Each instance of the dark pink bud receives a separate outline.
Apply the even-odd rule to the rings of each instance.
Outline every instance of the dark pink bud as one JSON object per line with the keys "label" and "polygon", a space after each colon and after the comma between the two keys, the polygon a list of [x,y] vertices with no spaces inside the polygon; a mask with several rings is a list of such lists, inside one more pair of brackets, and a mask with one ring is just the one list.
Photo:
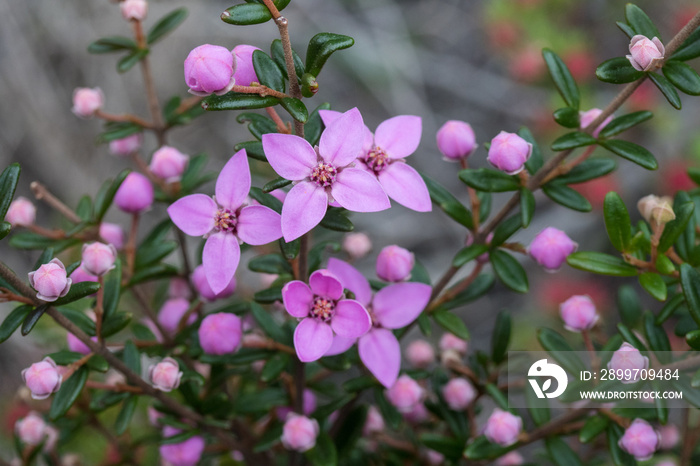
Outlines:
{"label": "dark pink bud", "polygon": [[521,418],[499,408],[495,408],[493,412],[487,421],[484,434],[489,441],[503,446],[507,446],[511,445],[517,441],[519,434],[522,429],[522,420]]}
{"label": "dark pink bud", "polygon": [[98,277],[87,272],[81,267],[77,267],[72,273],[70,277],[73,283],[78,283],[87,281],[92,282],[98,282]]}
{"label": "dark pink bud", "polygon": [[427,368],[435,359],[435,353],[431,344],[424,340],[415,340],[409,344],[406,350],[407,359],[412,366],[423,369]]}
{"label": "dark pink bud", "polygon": [[148,7],[146,0],[124,0],[120,5],[122,15],[127,21],[131,20],[142,21],[145,19],[147,13]]}
{"label": "dark pink bud", "polygon": [[[580,128],[584,129],[598,117],[602,113],[602,109],[594,108],[584,112],[579,112],[580,118]],[[593,137],[597,138],[600,132],[607,124],[611,122],[613,118],[612,116],[608,116],[592,133]]]}
{"label": "dark pink bud", "polygon": [[619,440],[618,445],[625,451],[633,456],[639,461],[644,461],[650,459],[658,448],[660,442],[659,435],[648,422],[642,419],[635,419],[630,426],[626,429],[624,434]]}
{"label": "dark pink bud", "polygon": [[142,133],[136,133],[121,139],[114,140],[109,143],[109,150],[113,155],[122,156],[128,156],[140,149],[142,144],[143,138]]}
{"label": "dark pink bud", "polygon": [[5,220],[14,226],[26,226],[34,224],[36,217],[36,209],[32,202],[26,198],[19,196],[10,205],[5,216]]}
{"label": "dark pink bud", "polygon": [[209,315],[203,319],[198,332],[200,345],[206,354],[221,355],[234,352],[239,346],[242,334],[241,321],[239,317],[230,313],[223,312]]}
{"label": "dark pink bud", "polygon": [[466,122],[455,120],[449,120],[439,129],[436,136],[438,148],[447,160],[457,160],[465,158],[472,154],[477,147],[474,133],[470,125]]}
{"label": "dark pink bud", "polygon": [[235,58],[236,63],[234,76],[235,84],[242,86],[249,86],[254,82],[259,82],[258,78],[255,72],[252,59],[253,52],[261,49],[250,45],[242,44],[233,48],[232,52]]}
{"label": "dark pink bud", "polygon": [[409,251],[396,245],[391,245],[382,249],[378,256],[376,266],[376,274],[383,280],[391,282],[399,282],[409,278],[415,262],[414,255]]}
{"label": "dark pink bud", "polygon": [[532,153],[533,146],[515,133],[508,133],[502,130],[496,137],[492,139],[488,153],[487,160],[495,167],[511,175],[519,172],[523,169],[524,165],[529,159]]}
{"label": "dark pink bud", "polygon": [[[165,331],[172,334],[176,332],[179,324],[182,318],[190,307],[189,301],[183,298],[174,298],[166,301],[161,308],[157,317],[158,321]],[[196,316],[193,312],[189,317],[187,321],[187,325],[190,325],[196,321]]]}
{"label": "dark pink bud", "polygon": [[570,298],[560,305],[560,313],[566,328],[571,331],[578,332],[592,328],[599,318],[594,304],[590,297],[581,295],[577,295]]}
{"label": "dark pink bud", "polygon": [[631,54],[626,56],[634,68],[639,71],[649,71],[656,67],[658,63],[664,59],[665,49],[663,43],[656,37],[650,39],[642,35],[636,35],[631,38],[629,49]]}
{"label": "dark pink bud", "polygon": [[[205,449],[206,443],[203,437],[199,436],[194,436],[182,442],[161,445],[159,451],[162,459],[172,466],[194,466],[198,464]],[[163,429],[163,437],[167,438],[181,433],[181,431],[168,426]]]}
{"label": "dark pink bud", "polygon": [[386,396],[389,402],[397,408],[401,412],[406,413],[411,411],[423,398],[425,391],[416,381],[407,375],[401,375],[396,381],[393,386],[386,391]]}
{"label": "dark pink bud", "polygon": [[41,400],[47,398],[53,393],[59,390],[62,381],[62,377],[56,364],[50,357],[46,357],[42,361],[32,364],[29,368],[22,370],[22,377],[30,391],[33,399]]}
{"label": "dark pink bud", "polygon": [[102,92],[99,88],[75,88],[73,96],[73,105],[72,112],[77,116],[84,118],[90,118],[98,110],[103,106],[104,100],[104,96]]}
{"label": "dark pink bud", "polygon": [[281,440],[283,444],[288,450],[292,450],[302,452],[306,451],[314,447],[316,443],[316,439],[319,433],[319,426],[317,421],[294,413],[290,413],[284,425]]}
{"label": "dark pink bud", "polygon": [[125,240],[125,235],[124,231],[120,225],[106,222],[101,222],[99,230],[99,235],[106,243],[111,244],[117,249],[121,249],[123,247]]}
{"label": "dark pink bud", "polygon": [[149,368],[149,377],[152,384],[155,388],[162,391],[169,392],[179,386],[183,372],[179,370],[179,365],[174,359],[167,357],[157,364],[153,365]]}
{"label": "dark pink bud", "polygon": [[577,249],[578,245],[574,242],[562,231],[552,227],[547,227],[535,236],[528,249],[530,256],[538,263],[544,267],[546,271],[553,272],[557,271],[564,263],[569,254],[573,253]]}
{"label": "dark pink bud", "polygon": [[117,252],[114,245],[97,242],[87,244],[83,245],[82,254],[81,267],[89,273],[99,277],[105,274],[110,270],[114,268],[114,264],[117,257]]}
{"label": "dark pink bud", "polygon": [[204,267],[200,265],[193,271],[191,279],[194,286],[205,301],[211,302],[219,299],[223,299],[230,296],[235,292],[236,286],[236,281],[235,277],[232,277],[228,285],[220,293],[214,293],[205,275]]}
{"label": "dark pink bud", "polygon": [[235,82],[234,75],[236,64],[232,52],[221,46],[206,44],[195,48],[189,54],[184,63],[184,70],[185,80],[192,94],[204,96],[214,93],[221,96],[231,90]]}
{"label": "dark pink bud", "polygon": [[358,259],[368,254],[372,247],[371,241],[367,234],[359,232],[357,233],[350,233],[345,236],[342,246],[344,251],[353,259]]}
{"label": "dark pink bud", "polygon": [[67,277],[65,267],[59,259],[52,259],[49,263],[41,265],[37,270],[29,273],[28,278],[31,285],[38,292],[37,297],[42,300],[51,302],[56,300],[60,297],[65,296],[68,292],[72,283],[72,279]]}
{"label": "dark pink bud", "polygon": [[132,171],[124,180],[114,197],[114,201],[118,208],[123,211],[129,213],[138,213],[150,208],[154,200],[154,190],[150,181],[143,175]]}
{"label": "dark pink bud", "polygon": [[154,175],[169,182],[179,181],[187,166],[190,157],[186,155],[174,148],[169,146],[163,146],[154,153],[149,167]]}
{"label": "dark pink bud", "polygon": [[476,391],[470,382],[463,378],[453,378],[443,388],[442,393],[444,398],[450,409],[457,411],[461,411],[467,408],[475,399],[477,394]]}
{"label": "dark pink bud", "polygon": [[[70,351],[80,353],[85,355],[89,354],[92,350],[83,342],[71,333],[67,333],[67,346]],[[97,337],[92,337],[91,340],[97,343]]]}

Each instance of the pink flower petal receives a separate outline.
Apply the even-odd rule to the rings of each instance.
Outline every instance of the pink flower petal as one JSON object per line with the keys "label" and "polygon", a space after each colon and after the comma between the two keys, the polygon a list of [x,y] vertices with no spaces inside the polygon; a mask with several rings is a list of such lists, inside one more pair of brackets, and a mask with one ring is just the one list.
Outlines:
{"label": "pink flower petal", "polygon": [[271,133],[263,135],[262,139],[263,149],[268,161],[274,170],[281,176],[289,180],[304,180],[310,173],[312,168],[317,165],[317,156],[316,152],[310,144],[304,139],[297,136],[285,134],[274,134]]}
{"label": "pink flower petal", "polygon": [[311,308],[313,301],[313,294],[308,286],[303,281],[295,280],[288,283],[284,286],[282,291],[283,301],[285,308],[290,315],[298,318],[307,317]]}
{"label": "pink flower petal", "polygon": [[334,258],[330,258],[328,264],[328,270],[336,276],[340,281],[343,287],[355,294],[355,299],[364,306],[370,305],[372,295],[372,291],[368,280],[355,268],[347,262]]}
{"label": "pink flower petal", "polygon": [[310,288],[313,294],[335,300],[340,299],[343,293],[343,286],[336,276],[326,270],[317,270],[310,275],[309,282]]}
{"label": "pink flower petal", "polygon": [[327,127],[339,118],[343,113],[338,111],[330,110],[319,110],[319,116],[321,117],[323,124]]}
{"label": "pink flower petal", "polygon": [[339,173],[331,189],[331,193],[333,197],[340,205],[349,210],[359,212],[374,212],[384,210],[390,208],[390,203],[386,194],[375,177],[366,172],[359,169],[351,168],[346,168]]}
{"label": "pink flower petal", "polygon": [[374,328],[358,340],[358,349],[360,357],[364,364],[377,379],[381,384],[388,388],[392,387],[397,380],[400,369],[401,359],[399,342],[390,330],[378,328]]}
{"label": "pink flower petal", "polygon": [[299,358],[302,362],[311,362],[320,359],[331,346],[333,339],[333,333],[329,325],[316,319],[307,317],[300,322],[295,331],[294,336],[294,343],[297,354]]}
{"label": "pink flower petal", "polygon": [[354,338],[359,337],[366,333],[371,327],[371,319],[366,309],[358,301],[345,299],[338,302],[331,320],[331,326],[334,332],[341,337],[350,338]]}
{"label": "pink flower petal", "polygon": [[175,225],[188,235],[193,236],[202,236],[209,232],[214,228],[215,220],[215,216],[218,209],[216,204],[212,198],[203,194],[193,194],[182,198],[170,205],[167,210],[168,214]]}
{"label": "pink flower petal", "polygon": [[421,283],[408,282],[388,286],[380,290],[375,294],[373,302],[373,311],[376,318],[382,326],[392,329],[396,329],[404,327],[414,321],[423,310],[430,300],[431,290],[431,286]]}
{"label": "pink flower petal", "polygon": [[233,277],[238,266],[240,258],[240,249],[237,238],[232,234],[223,232],[219,232],[209,237],[206,241],[203,251],[203,265],[207,280],[213,292],[217,294],[224,290],[228,285]]}
{"label": "pink flower petal", "polygon": [[264,206],[247,206],[242,209],[238,218],[238,223],[236,229],[238,237],[244,242],[251,245],[261,245],[269,243],[278,239],[282,236],[280,214],[269,208]]}
{"label": "pink flower petal", "polygon": [[215,190],[216,200],[222,207],[235,210],[244,202],[249,193],[251,185],[251,178],[249,165],[246,151],[243,149],[234,154],[222,169],[217,179]]}
{"label": "pink flower petal", "polygon": [[387,195],[400,204],[410,209],[420,212],[428,212],[432,210],[432,206],[430,196],[425,183],[417,171],[405,163],[401,162],[396,162],[391,164],[379,173],[378,178]]}
{"label": "pink flower petal", "polygon": [[315,227],[323,218],[326,212],[328,205],[328,196],[324,190],[312,182],[307,181],[296,184],[287,195],[282,210],[282,232],[286,242],[290,242],[306,233]]}
{"label": "pink flower petal", "polygon": [[365,127],[360,113],[357,108],[353,108],[339,117],[324,130],[321,136],[319,146],[319,154],[324,160],[338,168],[344,167],[351,163],[360,155],[363,143]]}
{"label": "pink flower petal", "polygon": [[386,120],[379,125],[376,130],[374,140],[376,146],[384,150],[389,157],[393,159],[405,158],[415,152],[419,145],[421,139],[422,127],[422,121],[420,117],[409,115],[401,115]]}
{"label": "pink flower petal", "polygon": [[332,345],[324,355],[325,356],[332,356],[344,353],[345,352],[352,347],[352,345],[356,342],[357,338],[346,338],[335,335],[337,336],[334,336]]}

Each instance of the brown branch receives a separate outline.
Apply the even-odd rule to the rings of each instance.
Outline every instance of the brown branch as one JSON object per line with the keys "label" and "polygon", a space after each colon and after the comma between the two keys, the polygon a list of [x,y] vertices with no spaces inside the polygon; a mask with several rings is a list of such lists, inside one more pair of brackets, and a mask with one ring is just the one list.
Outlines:
{"label": "brown branch", "polygon": [[568,411],[567,413],[546,423],[530,432],[521,434],[518,446],[522,446],[558,433],[559,433],[566,428],[567,424],[587,414],[591,408],[586,405],[586,406]]}
{"label": "brown branch", "polygon": [[138,125],[144,128],[149,129],[154,129],[153,124],[141,118],[131,114],[121,114],[123,115],[110,114],[99,109],[95,112],[95,116],[108,121],[117,122],[130,122]]}
{"label": "brown branch", "polygon": [[291,347],[275,341],[270,339],[264,341],[250,340],[244,340],[241,347],[271,350],[284,352],[292,355],[296,355],[296,351]]}
{"label": "brown branch", "polygon": [[[153,123],[152,128],[161,146],[165,144],[165,129],[153,79],[148,56],[146,55],[140,61],[141,68],[146,92],[147,100]],[[131,22],[133,26],[135,39],[140,49],[147,49],[148,45],[142,27],[141,21],[133,20]]]}
{"label": "brown branch", "polygon": [[277,127],[278,133],[289,134],[292,132],[291,131],[280,117],[274,108],[275,107],[266,107],[265,109],[270,117],[275,123]]}
{"label": "brown branch", "polygon": [[36,181],[35,181],[30,184],[30,188],[37,200],[42,200],[52,207],[73,223],[78,224],[82,222],[82,219],[71,209],[56,197],[42,184]]}
{"label": "brown branch", "polygon": [[232,89],[233,92],[249,94],[257,94],[264,97],[267,96],[275,97],[281,99],[291,97],[287,93],[280,92],[263,85],[258,85],[251,86],[242,86],[234,85]]}
{"label": "brown branch", "polygon": [[140,394],[144,393],[141,388],[130,385],[122,384],[111,384],[88,380],[86,383],[87,388],[106,390],[116,392],[126,392]]}

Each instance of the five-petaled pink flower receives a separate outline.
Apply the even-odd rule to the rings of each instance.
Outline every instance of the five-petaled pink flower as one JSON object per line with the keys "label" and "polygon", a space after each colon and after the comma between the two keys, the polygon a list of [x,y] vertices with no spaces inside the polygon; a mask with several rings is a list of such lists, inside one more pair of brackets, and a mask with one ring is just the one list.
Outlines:
{"label": "five-petaled pink flower", "polygon": [[284,306],[290,315],[302,319],[294,332],[294,344],[299,359],[303,362],[310,362],[320,359],[329,349],[333,341],[333,334],[350,339],[359,337],[367,332],[371,326],[371,319],[369,314],[359,301],[343,298],[343,286],[339,280],[327,270],[318,270],[311,274],[308,285],[302,281],[296,280],[290,282],[285,285],[282,291]]}
{"label": "five-petaled pink flower", "polygon": [[195,194],[184,197],[172,204],[167,210],[170,217],[177,227],[190,236],[203,236],[207,238],[203,251],[203,265],[206,277],[213,292],[218,294],[228,286],[236,271],[240,258],[240,250],[239,241],[254,245],[262,245],[279,239],[282,235],[280,224],[280,215],[268,207],[256,205],[246,206],[244,202],[250,190],[251,178],[247,156],[245,150],[240,150],[229,160],[220,173],[216,183],[214,198],[201,194]]}
{"label": "five-petaled pink flower", "polygon": [[[400,115],[386,120],[379,124],[374,134],[365,125],[362,148],[358,155],[357,166],[363,169],[377,178],[385,192],[391,199],[408,208],[420,212],[426,212],[431,211],[432,207],[430,196],[424,181],[416,170],[404,162],[405,158],[414,153],[418,147],[421,139],[422,122],[420,117],[411,115]],[[324,123],[328,127],[334,123],[342,114],[338,112],[322,109],[319,113]]]}
{"label": "five-petaled pink flower", "polygon": [[[343,287],[353,292],[357,301],[369,310],[373,325],[369,331],[358,339],[358,349],[361,360],[379,382],[388,388],[393,386],[399,374],[401,363],[401,355],[400,344],[391,330],[402,328],[414,321],[429,302],[431,291],[431,286],[421,283],[407,282],[390,285],[380,290],[373,296],[369,282],[357,269],[342,260],[331,258],[327,269],[340,279]],[[328,355],[344,352],[353,344],[355,340],[343,340],[341,335]]]}
{"label": "five-petaled pink flower", "polygon": [[354,108],[339,117],[325,129],[321,136],[319,146],[315,149],[304,139],[298,136],[283,134],[265,134],[262,138],[263,149],[271,166],[281,177],[298,182],[287,195],[282,210],[282,231],[285,241],[289,242],[308,232],[321,222],[327,210],[328,203],[334,201],[339,205],[349,210],[359,212],[374,212],[388,209],[391,204],[377,179],[362,169],[352,167],[362,147],[365,127],[360,112]]}

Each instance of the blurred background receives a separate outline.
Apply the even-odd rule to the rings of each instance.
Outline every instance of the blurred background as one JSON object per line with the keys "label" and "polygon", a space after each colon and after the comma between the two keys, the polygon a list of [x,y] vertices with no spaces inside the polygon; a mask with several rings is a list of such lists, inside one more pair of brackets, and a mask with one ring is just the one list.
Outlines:
{"label": "blurred background", "polygon": [[[334,55],[319,76],[320,91],[308,105],[310,109],[327,100],[336,111],[358,106],[371,130],[388,117],[410,113],[423,117],[423,138],[419,150],[408,159],[411,165],[449,188],[461,201],[468,202],[466,189],[456,176],[460,166],[443,161],[434,141],[437,129],[450,118],[470,122],[481,146],[469,159],[470,167],[487,166],[484,145],[502,130],[513,132],[523,125],[531,128],[547,157],[549,144],[565,131],[554,123],[550,113],[563,104],[551,85],[540,51],[547,46],[563,57],[582,90],[582,108],[605,107],[620,88],[595,80],[595,67],[605,59],[626,54],[629,40],[614,24],[623,19],[626,0],[294,0],[283,13],[289,20],[292,43],[303,59],[309,38],[324,30],[355,37],[355,46]],[[134,113],[149,119],[139,67],[120,75],[116,71],[117,55],[90,55],[86,49],[90,42],[108,35],[131,35],[131,27],[122,19],[117,5],[106,0],[21,2],[0,0],[0,97],[0,168],[18,160],[23,166],[18,194],[31,198],[29,182],[39,180],[72,207],[84,193],[94,195],[103,181],[130,163],[110,155],[106,145],[95,144],[102,122],[76,118],[70,111],[74,87],[101,87],[106,95],[105,110],[111,113]],[[629,100],[622,111],[654,110],[655,118],[623,136],[652,150],[662,167],[653,173],[618,158],[618,171],[577,188],[594,205],[593,213],[577,213],[551,203],[539,193],[536,215],[530,227],[513,238],[527,245],[540,229],[550,225],[566,231],[582,250],[609,250],[601,213],[602,199],[609,190],[619,191],[635,220],[641,218],[633,206],[645,194],[669,194],[692,186],[684,170],[700,161],[699,112],[698,100],[682,94],[683,111],[675,111],[650,83],[644,84]],[[487,349],[496,311],[506,307],[514,314],[515,349],[536,348],[534,328],[545,325],[561,330],[557,305],[574,294],[590,294],[603,315],[600,331],[615,328],[617,289],[626,279],[598,279],[565,266],[558,274],[548,274],[526,257],[519,256],[528,271],[531,293],[516,295],[498,283],[492,293],[459,311],[472,333],[472,349]],[[185,24],[152,49],[150,57],[161,104],[174,95],[187,97],[181,64],[191,49],[206,42],[231,48],[244,42],[266,50],[279,33],[273,23],[238,28],[223,23],[218,16],[232,4],[221,0],[150,1],[146,28],[176,7],[186,6],[190,12]],[[354,214],[355,230],[368,233],[373,239],[373,252],[356,264],[372,278],[376,253],[390,243],[412,250],[436,281],[465,242],[465,230],[439,211],[421,215],[397,205],[382,214]],[[252,139],[245,126],[235,122],[236,112],[207,114],[171,132],[169,143],[188,155],[204,152],[210,156],[208,170],[219,170],[232,154],[234,144]],[[24,339],[18,333],[0,347],[0,389],[8,403],[21,383],[19,371],[45,354],[65,346],[65,331],[47,328]],[[638,1],[667,41],[697,12],[697,2],[679,0],[666,2]],[[4,242],[0,257],[22,276],[28,272],[40,252],[10,250]],[[45,205],[38,202],[38,225],[55,228],[62,220]],[[242,294],[261,285],[255,274],[239,267]],[[165,211],[160,206],[146,215],[146,224],[162,219]],[[645,306],[657,312],[661,304],[648,300],[633,279]],[[157,148],[155,139],[146,139],[143,156],[148,157]],[[126,223],[126,217],[112,208],[106,220]],[[494,213],[508,196],[495,194]],[[6,416],[3,429],[11,429],[15,418]],[[0,319],[13,307],[0,304]],[[13,409],[0,401],[0,413]],[[260,177],[254,185],[261,186],[269,178]],[[202,192],[213,192],[213,185],[207,185]],[[269,175],[259,163],[260,175]]]}

